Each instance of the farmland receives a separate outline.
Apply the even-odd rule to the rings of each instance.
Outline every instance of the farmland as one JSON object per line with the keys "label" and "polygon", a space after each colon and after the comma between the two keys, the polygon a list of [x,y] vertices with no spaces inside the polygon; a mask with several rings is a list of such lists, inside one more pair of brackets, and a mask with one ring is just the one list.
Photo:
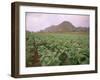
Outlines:
{"label": "farmland", "polygon": [[88,32],[75,32],[59,33],[43,33],[39,32],[41,33],[29,32],[27,30],[26,35],[26,65],[27,67],[42,66],[52,66],[69,65],[76,65],[85,64],[89,64],[89,39]]}

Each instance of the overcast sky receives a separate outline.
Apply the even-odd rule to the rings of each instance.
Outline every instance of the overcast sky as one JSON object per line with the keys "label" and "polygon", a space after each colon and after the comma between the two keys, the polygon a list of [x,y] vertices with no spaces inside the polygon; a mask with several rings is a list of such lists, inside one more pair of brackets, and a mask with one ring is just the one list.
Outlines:
{"label": "overcast sky", "polygon": [[90,22],[89,17],[88,15],[73,15],[65,14],[67,15],[61,14],[53,14],[39,13],[28,13],[27,11],[26,16],[26,30],[31,31],[37,32],[38,31],[45,29],[45,28],[50,26],[53,25],[57,25],[63,22],[64,21],[68,21],[72,23],[75,27],[80,27],[78,26],[85,27],[89,27],[89,20]]}

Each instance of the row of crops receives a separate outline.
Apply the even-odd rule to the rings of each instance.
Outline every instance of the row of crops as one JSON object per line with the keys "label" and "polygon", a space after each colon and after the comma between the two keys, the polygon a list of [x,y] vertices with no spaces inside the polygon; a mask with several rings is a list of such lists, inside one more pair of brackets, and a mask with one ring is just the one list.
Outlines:
{"label": "row of crops", "polygon": [[89,41],[88,34],[86,33],[40,33],[26,32],[26,65],[27,67],[40,66],[50,66],[67,65],[74,65],[85,64],[89,64]]}

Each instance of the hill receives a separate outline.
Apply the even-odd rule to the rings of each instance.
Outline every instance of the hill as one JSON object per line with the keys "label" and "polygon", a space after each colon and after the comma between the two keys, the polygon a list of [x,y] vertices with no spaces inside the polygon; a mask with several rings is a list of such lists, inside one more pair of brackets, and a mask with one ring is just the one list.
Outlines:
{"label": "hill", "polygon": [[65,21],[57,25],[53,25],[48,27],[43,30],[39,31],[42,32],[88,32],[89,28],[85,27],[75,27],[71,22]]}

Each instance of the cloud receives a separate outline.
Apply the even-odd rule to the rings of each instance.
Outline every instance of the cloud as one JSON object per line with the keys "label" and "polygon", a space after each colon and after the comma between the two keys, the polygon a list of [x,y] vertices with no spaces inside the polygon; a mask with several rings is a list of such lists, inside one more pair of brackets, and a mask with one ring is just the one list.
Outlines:
{"label": "cloud", "polygon": [[45,28],[50,26],[53,25],[57,25],[64,21],[70,21],[74,26],[79,27],[77,26],[85,27],[83,26],[88,27],[89,27],[89,16],[87,15],[75,15],[65,14],[67,15],[61,14],[53,14],[39,13],[26,13],[26,29],[30,31],[36,31],[34,32],[41,30],[45,29]]}

